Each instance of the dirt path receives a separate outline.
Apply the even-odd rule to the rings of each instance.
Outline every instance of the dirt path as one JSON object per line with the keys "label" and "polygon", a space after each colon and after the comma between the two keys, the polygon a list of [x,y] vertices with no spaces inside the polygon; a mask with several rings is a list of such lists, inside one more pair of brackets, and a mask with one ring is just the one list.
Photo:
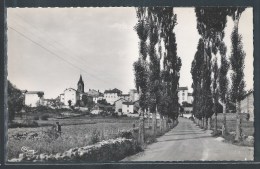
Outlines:
{"label": "dirt path", "polygon": [[196,161],[200,160],[205,161],[238,161],[253,160],[253,147],[244,147],[238,146],[223,142],[217,138],[210,136],[211,131],[205,131],[196,126],[193,122],[187,119],[181,118],[180,117],[178,126],[173,129],[160,138],[157,138],[157,142],[148,146],[145,151],[133,156],[125,158],[123,161]]}

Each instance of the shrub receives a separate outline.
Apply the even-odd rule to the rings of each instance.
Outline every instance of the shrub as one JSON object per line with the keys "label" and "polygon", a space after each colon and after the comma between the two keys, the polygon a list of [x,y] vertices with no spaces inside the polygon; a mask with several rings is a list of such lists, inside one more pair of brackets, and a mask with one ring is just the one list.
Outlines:
{"label": "shrub", "polygon": [[118,136],[124,138],[128,139],[132,139],[133,137],[133,135],[131,131],[122,131],[120,132],[119,132]]}
{"label": "shrub", "polygon": [[41,116],[41,120],[48,120],[49,116],[48,114],[45,114]]}
{"label": "shrub", "polygon": [[35,116],[34,115],[33,120],[39,120],[39,116]]}
{"label": "shrub", "polygon": [[37,122],[33,120],[27,119],[25,120],[24,120],[20,123],[16,122],[12,122],[8,124],[8,127],[11,128],[26,127],[38,127],[39,126]]}
{"label": "shrub", "polygon": [[99,131],[96,129],[94,129],[91,134],[90,139],[90,143],[93,144],[94,144],[100,141],[100,135],[101,137],[100,131]]}

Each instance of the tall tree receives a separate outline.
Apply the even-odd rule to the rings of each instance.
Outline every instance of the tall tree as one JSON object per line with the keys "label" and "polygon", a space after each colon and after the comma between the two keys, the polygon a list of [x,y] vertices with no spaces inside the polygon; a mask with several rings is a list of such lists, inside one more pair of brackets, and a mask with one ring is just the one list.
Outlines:
{"label": "tall tree", "polygon": [[204,39],[200,38],[194,58],[192,62],[191,72],[193,81],[192,86],[193,90],[193,94],[192,94],[194,98],[193,105],[193,113],[196,118],[200,120],[202,120],[202,108],[201,110],[202,102],[202,93],[201,95],[202,89],[202,82],[201,77],[202,79],[203,60],[204,45],[203,40]]}
{"label": "tall tree", "polygon": [[215,56],[213,63],[213,74],[214,72],[213,79],[213,98],[214,102],[213,111],[215,115],[215,133],[217,133],[217,116],[218,112],[217,112],[218,110],[217,109],[219,97],[218,85],[217,81],[218,82],[219,75],[219,71],[218,66],[217,59]]}
{"label": "tall tree", "polygon": [[159,38],[159,30],[158,26],[159,26],[158,22],[157,13],[157,8],[151,7],[149,7],[148,10],[149,31],[149,40],[148,53],[150,61],[149,64],[150,75],[149,76],[149,84],[148,82],[149,90],[149,110],[150,110],[152,114],[153,122],[152,129],[154,138],[156,136],[157,126],[157,121],[156,116],[158,108],[159,100],[159,92],[161,82],[160,63],[160,59],[156,50],[156,45],[158,44]]}
{"label": "tall tree", "polygon": [[235,139],[236,141],[240,141],[242,137],[241,120],[241,101],[243,98],[245,94],[245,89],[244,91],[245,86],[244,75],[244,64],[245,54],[243,50],[242,37],[239,33],[238,30],[239,26],[239,20],[242,13],[245,9],[244,7],[238,7],[236,8],[231,8],[232,13],[232,17],[234,21],[234,27],[233,31],[231,35],[231,40],[232,44],[231,49],[231,55],[230,60],[232,73],[231,74],[232,85],[231,86],[231,97],[232,101],[236,103],[236,114],[237,118],[236,131],[236,135]]}
{"label": "tall tree", "polygon": [[169,100],[170,98],[170,102],[168,105],[168,116],[173,119],[176,119],[178,116],[179,105],[178,102],[178,96],[179,78],[180,78],[179,74],[182,64],[181,59],[177,54],[177,48],[176,37],[174,32],[174,28],[177,23],[177,16],[178,15],[174,14],[174,11],[172,7],[164,7],[162,11],[163,17],[161,20],[162,22],[162,36],[164,40],[164,44],[165,50],[163,62],[163,80],[166,85],[166,90]]}
{"label": "tall tree", "polygon": [[219,7],[196,7],[195,9],[197,20],[197,29],[203,40],[204,46],[204,64],[205,64],[203,72],[202,83],[203,90],[202,95],[203,95],[202,99],[203,105],[202,109],[203,113],[203,118],[207,119],[211,117],[213,105],[212,103],[213,97],[211,89],[211,65],[212,53],[216,55],[220,42],[223,40],[224,36],[224,29],[226,25],[228,12],[227,8]]}
{"label": "tall tree", "polygon": [[149,73],[148,64],[146,60],[147,56],[147,45],[146,43],[148,36],[149,29],[146,18],[147,10],[145,7],[138,7],[137,9],[136,7],[136,12],[138,20],[138,22],[134,28],[136,31],[140,41],[139,44],[139,57],[137,61],[133,64],[134,68],[135,78],[135,82],[136,88],[140,96],[140,107],[139,112],[141,116],[140,115],[139,126],[139,140],[142,146],[144,143],[144,139],[145,141],[144,134],[145,130],[144,129],[144,111],[147,109],[148,105],[147,101],[148,97],[148,87],[147,89],[148,83],[148,75]]}
{"label": "tall tree", "polygon": [[220,99],[222,103],[223,107],[223,118],[222,135],[225,136],[226,134],[227,129],[226,120],[226,114],[227,110],[226,108],[228,96],[227,94],[228,92],[228,80],[227,75],[229,68],[229,64],[226,57],[226,47],[224,43],[225,42],[222,42],[219,49],[221,57],[221,63],[219,73],[219,85]]}
{"label": "tall tree", "polygon": [[8,80],[8,114],[9,116],[8,121],[10,122],[14,119],[15,115],[15,113],[19,112],[22,108],[24,104],[24,98],[22,94],[21,90],[20,90],[17,88]]}

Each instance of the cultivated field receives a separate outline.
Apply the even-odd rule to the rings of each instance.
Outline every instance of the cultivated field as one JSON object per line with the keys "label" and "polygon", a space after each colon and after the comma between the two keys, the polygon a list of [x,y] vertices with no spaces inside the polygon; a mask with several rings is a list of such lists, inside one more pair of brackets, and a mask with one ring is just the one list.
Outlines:
{"label": "cultivated field", "polygon": [[[121,117],[117,118],[109,117],[98,117],[83,116],[79,117],[75,117],[63,119],[59,119],[51,118],[47,120],[36,120],[40,127],[14,128],[8,128],[8,159],[16,157],[21,153],[22,153],[21,148],[24,146],[37,151],[37,153],[56,153],[63,152],[71,148],[84,146],[95,143],[99,141],[118,137],[119,130],[129,129],[133,128],[133,123],[136,123],[136,118]],[[62,127],[62,133],[60,137],[57,137],[57,133],[52,131],[51,126],[58,120]]]}

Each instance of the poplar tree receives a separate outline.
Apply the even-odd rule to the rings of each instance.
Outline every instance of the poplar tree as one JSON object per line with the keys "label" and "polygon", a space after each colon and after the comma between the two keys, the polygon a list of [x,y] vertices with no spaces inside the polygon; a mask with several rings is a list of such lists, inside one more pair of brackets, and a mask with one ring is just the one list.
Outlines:
{"label": "poplar tree", "polygon": [[231,79],[232,83],[231,88],[231,97],[232,101],[236,103],[236,116],[237,120],[236,127],[236,135],[235,139],[236,141],[240,141],[242,137],[241,120],[241,101],[245,94],[244,67],[246,66],[244,65],[245,53],[243,50],[242,37],[239,33],[238,30],[239,26],[239,20],[242,13],[245,9],[244,7],[238,7],[236,8],[231,8],[231,15],[234,21],[234,26],[233,31],[231,35],[231,40],[232,44],[231,49],[231,54],[230,61],[232,73],[231,74]]}
{"label": "poplar tree", "polygon": [[219,85],[220,99],[222,103],[223,107],[223,121],[222,132],[222,136],[225,136],[226,134],[227,129],[226,120],[226,115],[227,109],[226,109],[228,93],[228,80],[227,75],[229,68],[229,64],[226,57],[226,47],[224,43],[225,42],[222,42],[219,49],[221,57],[221,63],[219,73]]}
{"label": "poplar tree", "polygon": [[146,8],[142,7],[138,7],[137,9],[136,7],[136,12],[138,20],[138,22],[134,28],[136,31],[140,41],[139,44],[139,57],[137,61],[133,64],[135,76],[135,83],[137,91],[139,94],[140,109],[139,110],[140,117],[139,124],[139,140],[142,146],[144,143],[144,139],[145,141],[144,134],[145,136],[144,121],[144,112],[148,107],[148,101],[147,103],[148,97],[148,87],[147,89],[148,83],[148,79],[149,71],[148,64],[146,60],[147,56],[147,42],[149,28],[147,23],[146,16],[146,12],[147,12]]}

